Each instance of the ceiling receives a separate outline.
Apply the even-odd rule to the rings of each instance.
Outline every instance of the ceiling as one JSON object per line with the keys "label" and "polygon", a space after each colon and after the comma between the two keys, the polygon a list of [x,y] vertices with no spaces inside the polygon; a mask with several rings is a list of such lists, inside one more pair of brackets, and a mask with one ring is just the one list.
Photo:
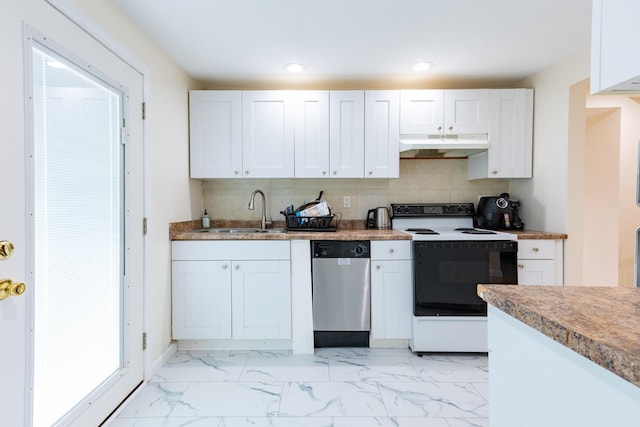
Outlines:
{"label": "ceiling", "polygon": [[[591,21],[591,1],[586,0],[181,0],[112,0],[191,76],[211,88],[266,86],[288,88],[334,86],[351,86],[355,88],[450,87],[498,87],[516,84],[524,78],[589,45]],[[417,61],[429,61],[434,64],[428,72],[416,73],[409,69]],[[283,67],[290,62],[300,62],[308,68],[302,73],[292,74]]]}

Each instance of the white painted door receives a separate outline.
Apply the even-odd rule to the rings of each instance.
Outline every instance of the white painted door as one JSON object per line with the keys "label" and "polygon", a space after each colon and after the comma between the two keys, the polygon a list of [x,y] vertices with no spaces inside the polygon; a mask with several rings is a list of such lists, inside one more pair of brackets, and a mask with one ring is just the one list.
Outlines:
{"label": "white painted door", "polygon": [[365,178],[397,178],[399,174],[399,92],[395,90],[383,91],[365,91]]}
{"label": "white painted door", "polygon": [[362,178],[364,174],[364,91],[330,91],[330,173],[332,178]]}
{"label": "white painted door", "polygon": [[172,303],[173,339],[228,339],[232,337],[231,324],[231,261],[172,261]]}
{"label": "white painted door", "polygon": [[190,153],[190,173],[192,178],[242,178],[242,103],[241,91],[202,91],[189,91]]}
{"label": "white painted door", "polygon": [[[0,411],[3,425],[28,426],[34,423],[32,406],[34,373],[34,322],[36,310],[35,295],[44,291],[39,288],[35,271],[34,233],[33,168],[35,164],[33,156],[33,80],[32,43],[36,41],[60,54],[67,69],[82,70],[91,69],[94,76],[98,74],[103,83],[107,82],[122,95],[122,118],[127,120],[120,132],[127,143],[123,149],[127,163],[123,173],[126,178],[122,217],[126,225],[123,230],[122,251],[127,253],[123,261],[126,266],[120,287],[123,318],[118,318],[121,339],[112,345],[120,347],[116,368],[104,378],[104,382],[78,399],[74,406],[61,408],[60,415],[57,419],[61,424],[97,425],[141,383],[143,376],[142,326],[143,304],[142,300],[144,255],[142,228],[143,204],[143,145],[141,109],[143,98],[143,77],[74,24],[51,10],[41,23],[47,37],[28,28],[24,46],[24,84],[26,95],[14,108],[18,112],[11,123],[2,124],[3,132],[13,136],[0,139],[0,154],[5,172],[11,175],[10,185],[0,185],[0,195],[3,205],[0,216],[0,239],[12,241],[16,249],[13,257],[0,262],[0,277],[26,283],[27,289],[23,295],[0,300],[0,336],[3,360],[10,361],[12,369],[4,369],[0,383],[0,394],[12,397],[0,400]],[[82,323],[82,307],[73,306],[78,324]],[[90,117],[77,118],[78,127],[83,127]],[[69,259],[69,268],[83,268],[73,259]],[[72,158],[76,154],[69,151],[68,156]],[[24,134],[15,129],[26,129]],[[55,66],[47,63],[44,67]]]}
{"label": "white painted door", "polygon": [[329,91],[296,91],[295,96],[295,178],[329,178]]}
{"label": "white painted door", "polygon": [[232,283],[233,339],[291,339],[291,282],[290,261],[278,260],[268,260],[252,261],[233,261]]}
{"label": "white painted door", "polygon": [[243,161],[243,177],[248,178],[290,178],[294,176],[294,111],[292,94],[288,91],[243,91],[242,95]]}

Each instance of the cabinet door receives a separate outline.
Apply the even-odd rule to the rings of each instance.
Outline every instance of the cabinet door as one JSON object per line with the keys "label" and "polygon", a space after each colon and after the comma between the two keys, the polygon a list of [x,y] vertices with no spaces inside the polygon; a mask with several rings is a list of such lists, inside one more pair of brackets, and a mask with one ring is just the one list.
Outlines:
{"label": "cabinet door", "polygon": [[330,171],[331,177],[340,178],[362,178],[364,174],[364,91],[330,91]]}
{"label": "cabinet door", "polygon": [[242,95],[243,163],[243,177],[248,178],[285,178],[294,176],[294,115],[293,100],[291,92],[285,91],[244,91]]}
{"label": "cabinet door", "polygon": [[233,288],[232,286],[233,335],[234,339],[291,339],[291,296],[290,261],[234,261],[232,272]]}
{"label": "cabinet door", "polygon": [[365,160],[365,178],[398,178],[399,172],[399,91],[365,91],[365,146],[364,150]]}
{"label": "cabinet door", "polygon": [[529,89],[505,89],[503,90],[491,90],[490,101],[491,105],[490,132],[488,155],[488,164],[489,176],[504,178],[530,178],[532,174],[533,91]]}
{"label": "cabinet door", "polygon": [[619,91],[629,91],[637,93],[640,76],[640,55],[638,55],[638,40],[640,36],[640,28],[637,24],[637,11],[638,4],[636,0],[594,0],[592,12],[591,67],[591,93],[601,92],[620,93]]}
{"label": "cabinet door", "polygon": [[242,165],[242,124],[241,91],[189,91],[190,154],[190,173],[192,178],[226,178],[241,177]]}
{"label": "cabinet door", "polygon": [[544,260],[518,259],[518,285],[561,285],[561,283],[556,283],[555,270],[555,264],[554,260]]}
{"label": "cabinet door", "polygon": [[471,90],[446,90],[444,96],[444,134],[484,134],[488,133],[489,105],[489,89],[473,89]]}
{"label": "cabinet door", "polygon": [[469,179],[491,178],[530,178],[532,174],[533,114],[533,89],[497,89],[490,90],[489,105],[489,150],[470,156],[468,174]]}
{"label": "cabinet door", "polygon": [[231,272],[230,261],[172,261],[172,267],[173,339],[206,339],[231,338]]}
{"label": "cabinet door", "polygon": [[329,91],[298,91],[295,95],[295,177],[304,178],[329,178]]}
{"label": "cabinet door", "polygon": [[375,339],[410,339],[412,334],[412,308],[413,304],[412,287],[412,264],[410,260],[392,261],[386,260],[384,261],[372,261],[371,284],[372,289],[371,302],[371,336]]}
{"label": "cabinet door", "polygon": [[400,94],[400,134],[441,134],[443,131],[444,109],[444,90],[403,90]]}

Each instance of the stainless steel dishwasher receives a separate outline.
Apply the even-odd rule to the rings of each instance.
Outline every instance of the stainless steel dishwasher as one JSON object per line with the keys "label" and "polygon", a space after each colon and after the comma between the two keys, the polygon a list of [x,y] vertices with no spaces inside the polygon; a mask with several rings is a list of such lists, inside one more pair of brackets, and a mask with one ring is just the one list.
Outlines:
{"label": "stainless steel dishwasher", "polygon": [[370,241],[312,241],[312,272],[314,343],[315,347],[339,347],[350,346],[369,347],[371,285],[370,280]]}

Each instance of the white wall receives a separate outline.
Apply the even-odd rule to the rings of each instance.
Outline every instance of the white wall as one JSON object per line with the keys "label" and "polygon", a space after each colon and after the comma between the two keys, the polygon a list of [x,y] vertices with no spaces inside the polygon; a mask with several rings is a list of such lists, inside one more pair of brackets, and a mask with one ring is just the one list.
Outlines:
{"label": "white wall", "polygon": [[511,180],[509,187],[511,196],[520,200],[522,204],[521,213],[527,229],[561,232],[567,232],[567,185],[568,177],[567,170],[568,158],[570,86],[587,78],[590,72],[590,56],[588,46],[584,49],[528,78],[520,86],[534,88],[534,139],[533,178],[524,180]]}

